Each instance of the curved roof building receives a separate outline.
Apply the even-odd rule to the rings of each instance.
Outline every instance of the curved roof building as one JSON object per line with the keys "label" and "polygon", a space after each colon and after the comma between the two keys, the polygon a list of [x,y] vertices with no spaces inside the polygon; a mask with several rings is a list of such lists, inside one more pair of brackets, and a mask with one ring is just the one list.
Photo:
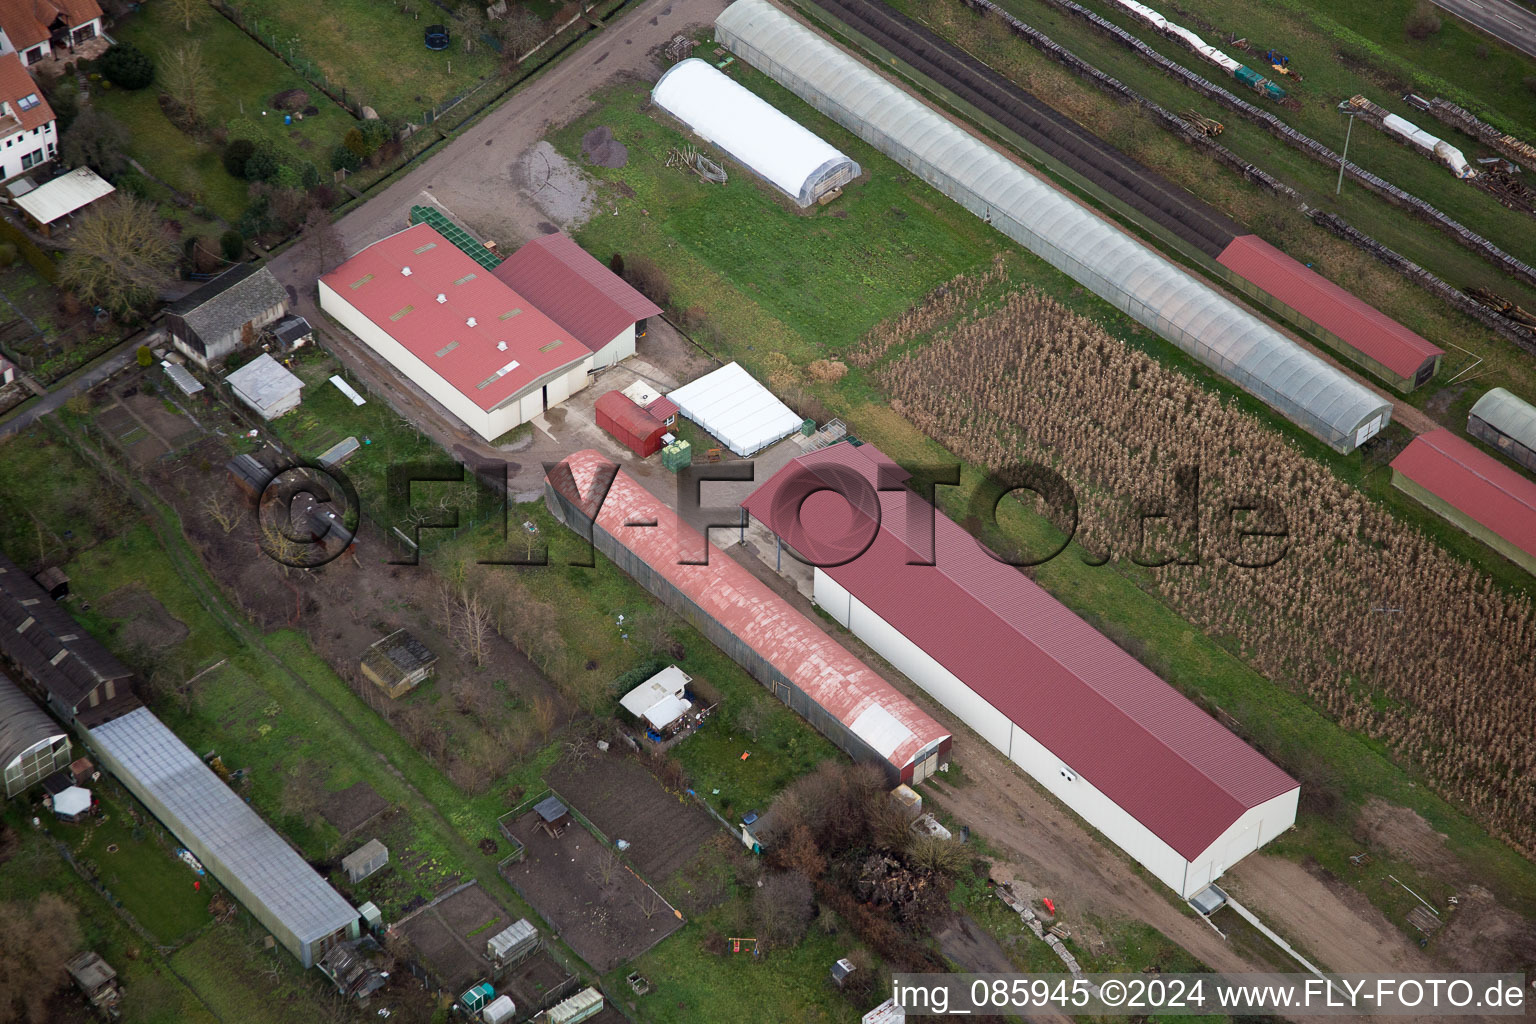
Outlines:
{"label": "curved roof building", "polygon": [[1536,473],[1536,408],[1503,388],[1494,388],[1483,395],[1470,409],[1467,432],[1500,450],[1503,454]]}
{"label": "curved roof building", "polygon": [[822,195],[852,180],[861,172],[858,164],[807,129],[703,60],[689,57],[663,74],[652,91],[652,100],[705,140],[715,145],[805,207],[814,204]]}
{"label": "curved roof building", "polygon": [[1134,239],[763,0],[736,0],[716,21],[717,38],[731,50],[1052,265],[1194,357],[1230,379],[1342,453],[1350,451],[1386,426],[1392,412],[1389,402]]}

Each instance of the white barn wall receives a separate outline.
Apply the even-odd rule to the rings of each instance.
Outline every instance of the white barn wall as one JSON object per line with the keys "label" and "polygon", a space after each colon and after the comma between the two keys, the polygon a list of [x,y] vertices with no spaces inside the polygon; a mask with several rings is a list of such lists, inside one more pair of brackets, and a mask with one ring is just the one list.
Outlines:
{"label": "white barn wall", "polygon": [[604,369],[616,365],[621,361],[634,355],[636,351],[636,333],[634,324],[631,324],[594,354],[592,364],[593,369]]}
{"label": "white barn wall", "polygon": [[[1170,888],[1186,899],[1198,893],[1240,859],[1294,824],[1299,793],[1296,789],[1247,811],[1194,862],[1190,862],[1030,735],[819,568],[813,572],[815,602],[1031,776],[1039,784]],[[1064,768],[1072,774],[1070,779],[1061,773]]]}
{"label": "white barn wall", "polygon": [[[520,398],[511,399],[491,412],[486,412],[460,392],[428,365],[344,299],[324,281],[319,281],[320,307],[457,417],[488,441],[495,439],[544,411],[543,385],[537,386]],[[550,407],[566,401],[570,395],[586,386],[591,359],[590,355],[548,382]]]}

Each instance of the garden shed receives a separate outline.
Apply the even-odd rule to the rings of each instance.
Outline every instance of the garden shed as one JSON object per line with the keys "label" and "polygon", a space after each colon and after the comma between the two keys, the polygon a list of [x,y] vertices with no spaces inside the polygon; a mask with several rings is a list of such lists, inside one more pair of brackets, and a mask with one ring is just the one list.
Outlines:
{"label": "garden shed", "polygon": [[621,442],[639,457],[646,458],[660,450],[663,444],[662,437],[667,431],[666,425],[635,403],[622,392],[615,390],[602,395],[595,404],[595,413],[598,426]]}
{"label": "garden shed", "polygon": [[342,867],[350,882],[356,884],[380,870],[389,863],[389,853],[387,847],[375,837],[356,850],[342,859]]}
{"label": "garden shed", "polygon": [[573,821],[568,808],[558,797],[551,795],[535,805],[534,810],[539,820],[539,825],[551,838],[558,838]]}
{"label": "garden shed", "polygon": [[1467,431],[1473,436],[1499,449],[1501,453],[1536,473],[1536,408],[1503,388],[1494,388],[1483,395],[1473,406],[1469,415]]}
{"label": "garden shed", "polygon": [[1084,206],[765,0],[736,0],[716,20],[716,38],[739,58],[750,63],[994,227],[1180,349],[1247,390],[1340,452],[1349,452],[1383,429],[1391,417],[1391,403]]}
{"label": "garden shed", "polygon": [[16,197],[14,202],[34,227],[44,235],[51,235],[55,230],[67,226],[74,215],[101,199],[115,192],[115,188],[89,168],[82,166]]}
{"label": "garden shed", "polygon": [[601,1012],[604,1006],[604,1001],[601,991],[590,987],[557,1004],[547,1012],[548,1024],[577,1024],[594,1016]]}
{"label": "garden shed", "polygon": [[675,728],[692,705],[686,694],[686,689],[692,678],[673,664],[653,676],[621,698],[621,706],[650,730],[662,735]]}
{"label": "garden shed", "polygon": [[280,417],[299,405],[303,386],[302,380],[283,366],[268,353],[263,353],[228,376],[226,380],[236,398],[269,421]]}
{"label": "garden shed", "polygon": [[811,206],[860,175],[860,165],[704,60],[689,57],[663,74],[652,91],[652,100],[697,135],[722,150],[795,201],[801,207]]}
{"label": "garden shed", "polygon": [[361,659],[360,667],[363,675],[392,698],[398,698],[432,675],[438,658],[435,654],[406,630],[399,629],[372,644]]}

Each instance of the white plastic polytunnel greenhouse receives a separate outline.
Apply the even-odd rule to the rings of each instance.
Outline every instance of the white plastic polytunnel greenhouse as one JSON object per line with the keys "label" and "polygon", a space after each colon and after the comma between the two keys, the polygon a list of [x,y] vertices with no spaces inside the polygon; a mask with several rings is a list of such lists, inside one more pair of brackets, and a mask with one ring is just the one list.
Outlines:
{"label": "white plastic polytunnel greenhouse", "polygon": [[859,164],[700,58],[688,58],[663,74],[652,91],[652,100],[702,138],[716,146],[807,208],[828,192],[853,180],[860,172]]}
{"label": "white plastic polytunnel greenhouse", "polygon": [[756,67],[1011,238],[1194,357],[1230,379],[1342,453],[1350,451],[1385,427],[1391,416],[1391,403],[1069,198],[764,0],[736,0],[716,21],[716,38],[737,56]]}

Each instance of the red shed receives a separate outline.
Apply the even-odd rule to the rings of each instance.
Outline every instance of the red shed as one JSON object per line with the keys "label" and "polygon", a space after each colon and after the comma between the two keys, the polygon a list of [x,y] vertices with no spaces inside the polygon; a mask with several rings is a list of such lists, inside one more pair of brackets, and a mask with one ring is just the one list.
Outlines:
{"label": "red shed", "polygon": [[622,442],[639,456],[648,457],[662,448],[662,436],[667,429],[664,423],[637,405],[620,391],[610,391],[599,398],[595,406],[598,425]]}

